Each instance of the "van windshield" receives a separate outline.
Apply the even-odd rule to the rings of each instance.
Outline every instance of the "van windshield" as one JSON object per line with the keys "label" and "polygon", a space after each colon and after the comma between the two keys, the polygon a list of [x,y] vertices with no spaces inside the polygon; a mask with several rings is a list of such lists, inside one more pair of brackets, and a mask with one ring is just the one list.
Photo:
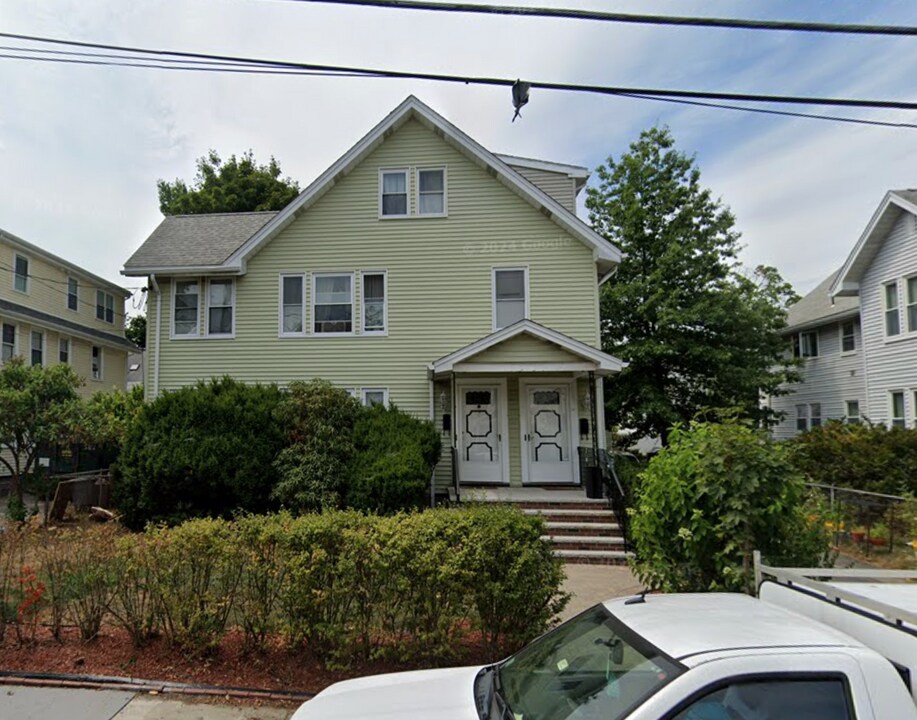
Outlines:
{"label": "van windshield", "polygon": [[685,669],[617,620],[603,605],[597,605],[530,644],[498,666],[495,679],[496,691],[508,711],[505,715],[521,720],[620,720]]}

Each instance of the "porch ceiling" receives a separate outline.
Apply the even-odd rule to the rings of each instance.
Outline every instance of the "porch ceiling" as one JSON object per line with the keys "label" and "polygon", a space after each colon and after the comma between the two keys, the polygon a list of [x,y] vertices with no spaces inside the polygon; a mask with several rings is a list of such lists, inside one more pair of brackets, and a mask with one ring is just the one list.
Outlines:
{"label": "porch ceiling", "polygon": [[471,343],[431,363],[430,372],[433,377],[444,376],[453,373],[538,373],[595,372],[599,375],[608,375],[619,371],[627,365],[618,359],[573,338],[529,320],[523,320]]}

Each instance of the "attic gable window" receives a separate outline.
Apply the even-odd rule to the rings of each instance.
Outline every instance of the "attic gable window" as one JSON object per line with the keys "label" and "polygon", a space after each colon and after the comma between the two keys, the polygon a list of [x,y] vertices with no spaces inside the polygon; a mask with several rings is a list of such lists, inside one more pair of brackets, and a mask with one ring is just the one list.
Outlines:
{"label": "attic gable window", "polygon": [[446,215],[446,188],[445,169],[423,169],[417,171],[417,215],[436,216]]}
{"label": "attic gable window", "polygon": [[380,217],[408,217],[408,172],[405,168],[395,170],[380,170]]}

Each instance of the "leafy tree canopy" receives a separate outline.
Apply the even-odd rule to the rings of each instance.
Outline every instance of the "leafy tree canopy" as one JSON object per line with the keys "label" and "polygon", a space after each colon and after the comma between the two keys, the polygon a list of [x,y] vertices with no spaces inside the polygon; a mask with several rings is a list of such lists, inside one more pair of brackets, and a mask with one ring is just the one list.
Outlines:
{"label": "leafy tree canopy", "polygon": [[145,315],[138,315],[130,318],[125,329],[125,335],[127,339],[142,349],[145,349],[146,345],[147,320]]}
{"label": "leafy tree canopy", "polygon": [[161,212],[165,215],[281,210],[301,192],[298,184],[288,177],[282,178],[279,164],[272,156],[267,164],[257,164],[251,149],[238,158],[233,154],[224,162],[213,149],[197,160],[197,174],[191,188],[181,178],[170,182],[160,179],[157,184]]}
{"label": "leafy tree canopy", "polygon": [[647,129],[617,161],[611,157],[597,171],[599,186],[588,190],[587,206],[594,229],[622,249],[623,258],[612,280],[603,285],[601,297],[603,349],[630,364],[606,385],[606,413],[609,423],[636,430],[639,436],[660,436],[665,443],[671,425],[688,422],[704,409],[740,407],[746,416],[769,421],[769,410],[760,407],[760,394],[779,394],[779,384],[795,377],[793,361],[786,358],[787,341],[778,334],[785,325],[786,307],[798,297],[774,268],[760,267],[750,273],[743,272],[737,258],[740,247],[732,213],[702,187],[694,159],[677,150],[668,128]]}

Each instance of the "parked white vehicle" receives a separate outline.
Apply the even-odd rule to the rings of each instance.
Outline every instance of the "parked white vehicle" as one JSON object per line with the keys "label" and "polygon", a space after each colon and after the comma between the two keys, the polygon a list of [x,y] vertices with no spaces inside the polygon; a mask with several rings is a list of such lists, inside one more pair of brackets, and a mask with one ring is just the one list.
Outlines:
{"label": "parked white vehicle", "polygon": [[[298,709],[292,720],[354,720],[366,718],[409,720],[780,720],[917,720],[917,572],[769,568],[757,565],[760,599],[734,594],[649,595],[607,601],[583,613],[536,640],[509,659],[491,666],[421,671],[361,678],[334,684]],[[817,580],[828,576],[841,579],[832,583]]]}

